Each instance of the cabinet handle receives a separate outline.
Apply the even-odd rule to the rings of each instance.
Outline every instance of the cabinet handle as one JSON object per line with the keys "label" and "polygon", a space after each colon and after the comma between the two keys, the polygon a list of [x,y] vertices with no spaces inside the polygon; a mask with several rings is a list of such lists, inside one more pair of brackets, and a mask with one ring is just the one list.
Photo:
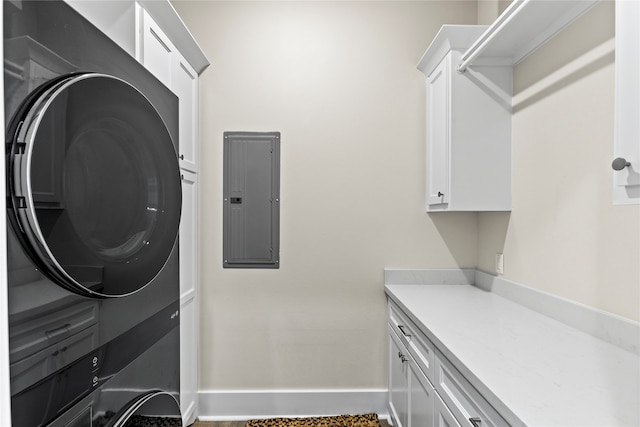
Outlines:
{"label": "cabinet handle", "polygon": [[444,195],[445,194],[439,191],[437,194],[438,197],[443,197]]}
{"label": "cabinet handle", "polygon": [[184,160],[184,155],[182,154],[179,156],[180,160]]}
{"label": "cabinet handle", "polygon": [[629,162],[624,158],[619,157],[615,159],[614,159],[612,163],[612,168],[617,171],[623,170],[626,167],[628,167],[632,164]]}
{"label": "cabinet handle", "polygon": [[408,333],[403,329],[407,326],[403,325],[398,325],[398,327],[403,334],[404,336],[409,337],[412,335]]}
{"label": "cabinet handle", "polygon": [[481,425],[481,418],[479,417],[473,417],[469,418],[470,423],[475,427],[480,427]]}
{"label": "cabinet handle", "polygon": [[405,355],[400,352],[398,352],[398,356],[402,363],[407,362],[408,360],[408,359]]}

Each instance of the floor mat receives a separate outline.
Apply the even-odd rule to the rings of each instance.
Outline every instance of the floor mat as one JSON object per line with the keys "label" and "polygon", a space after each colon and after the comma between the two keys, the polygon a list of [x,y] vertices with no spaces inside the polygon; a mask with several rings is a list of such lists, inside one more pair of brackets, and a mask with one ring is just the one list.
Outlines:
{"label": "floor mat", "polygon": [[379,422],[377,414],[365,414],[363,415],[345,415],[326,417],[290,418],[279,418],[251,420],[246,423],[246,427],[379,427]]}

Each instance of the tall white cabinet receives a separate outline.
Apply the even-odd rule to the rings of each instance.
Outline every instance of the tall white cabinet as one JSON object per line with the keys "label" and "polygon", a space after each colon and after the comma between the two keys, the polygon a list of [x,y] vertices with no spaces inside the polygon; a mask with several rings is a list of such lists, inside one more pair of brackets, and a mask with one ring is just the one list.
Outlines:
{"label": "tall white cabinet", "polygon": [[[163,18],[163,11],[155,9],[156,2],[144,2],[136,8],[136,23],[140,37],[136,46],[136,56],[140,62],[177,95],[179,102],[179,161],[181,172],[183,196],[179,246],[180,250],[181,364],[180,368],[181,386],[180,404],[185,426],[194,423],[197,414],[198,366],[198,338],[199,332],[198,309],[198,139],[198,73],[192,64],[183,54],[167,31],[160,24]],[[157,15],[152,17],[154,9]]]}

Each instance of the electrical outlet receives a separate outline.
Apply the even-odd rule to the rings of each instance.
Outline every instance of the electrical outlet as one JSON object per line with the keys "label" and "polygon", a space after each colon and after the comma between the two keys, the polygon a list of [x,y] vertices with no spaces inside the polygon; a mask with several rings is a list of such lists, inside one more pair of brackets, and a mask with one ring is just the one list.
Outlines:
{"label": "electrical outlet", "polygon": [[502,253],[496,253],[495,264],[495,272],[498,274],[504,274],[504,257]]}

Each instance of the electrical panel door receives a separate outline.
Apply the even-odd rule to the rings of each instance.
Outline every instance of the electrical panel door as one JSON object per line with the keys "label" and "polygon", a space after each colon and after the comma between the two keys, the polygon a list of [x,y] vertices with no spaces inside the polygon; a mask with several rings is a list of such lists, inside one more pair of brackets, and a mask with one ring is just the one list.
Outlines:
{"label": "electrical panel door", "polygon": [[279,268],[279,162],[280,132],[224,132],[224,167],[223,264],[225,268]]}

